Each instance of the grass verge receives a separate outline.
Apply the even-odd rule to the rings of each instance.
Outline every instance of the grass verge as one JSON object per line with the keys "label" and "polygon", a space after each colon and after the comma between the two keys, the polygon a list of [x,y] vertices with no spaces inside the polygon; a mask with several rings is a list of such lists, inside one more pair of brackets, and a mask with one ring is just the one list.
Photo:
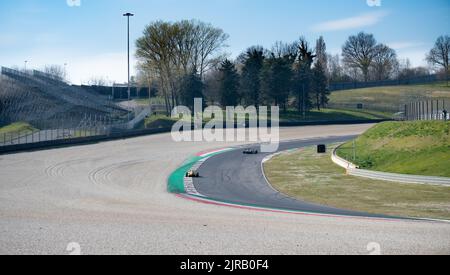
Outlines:
{"label": "grass verge", "polygon": [[3,142],[4,140],[8,141],[12,138],[13,139],[18,137],[38,130],[32,126],[28,123],[24,122],[17,122],[0,128],[0,142]]}
{"label": "grass verge", "polygon": [[447,103],[450,99],[450,87],[445,84],[447,83],[439,82],[436,83],[423,85],[416,85],[394,86],[368,88],[333,92],[330,96],[330,104],[347,104],[356,105],[358,102],[370,107],[383,110],[384,109],[392,109],[398,110],[400,106],[410,102],[413,102],[436,99],[446,99]]}
{"label": "grass verge", "polygon": [[[317,110],[312,110],[307,113],[304,119],[302,114],[296,111],[289,111],[280,113],[280,122],[300,122],[315,121],[319,122],[324,121],[338,121],[342,120],[346,121],[357,120],[371,120],[388,119],[392,117],[387,113],[372,111],[341,110],[335,109],[323,109],[319,111]],[[154,128],[171,127],[176,121],[176,120],[164,115],[153,115],[146,119],[144,124],[146,128]],[[207,123],[210,119],[204,119],[204,122]],[[224,113],[223,117],[225,118],[226,114]],[[237,119],[237,114],[234,118]]]}
{"label": "grass verge", "polygon": [[285,194],[302,200],[344,209],[396,216],[442,219],[450,219],[450,187],[413,184],[394,183],[360,178],[346,175],[344,170],[333,163],[329,154],[318,155],[313,147],[287,152],[275,157],[264,164],[265,173],[273,187]]}
{"label": "grass verge", "polygon": [[345,144],[337,151],[338,155],[358,165],[362,168],[371,170],[405,174],[435,176],[450,177],[450,122],[436,121],[418,121],[414,122],[387,122],[378,124],[359,137],[355,141],[355,156],[353,152],[353,142],[349,142]]}

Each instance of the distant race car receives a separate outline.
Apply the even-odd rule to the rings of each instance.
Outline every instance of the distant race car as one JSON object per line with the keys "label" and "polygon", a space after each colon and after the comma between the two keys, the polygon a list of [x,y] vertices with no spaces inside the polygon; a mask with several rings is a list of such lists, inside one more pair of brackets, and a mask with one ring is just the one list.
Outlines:
{"label": "distant race car", "polygon": [[185,176],[188,178],[197,178],[199,177],[199,173],[197,171],[191,170],[187,172]]}
{"label": "distant race car", "polygon": [[243,152],[243,154],[258,154],[258,150],[254,149],[245,149]]}

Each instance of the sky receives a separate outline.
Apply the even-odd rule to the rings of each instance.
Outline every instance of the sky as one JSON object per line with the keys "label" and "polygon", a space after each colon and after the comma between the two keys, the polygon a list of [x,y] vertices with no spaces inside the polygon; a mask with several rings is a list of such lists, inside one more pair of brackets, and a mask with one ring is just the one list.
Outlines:
{"label": "sky", "polygon": [[396,50],[400,59],[409,58],[413,66],[426,66],[425,57],[439,35],[450,35],[450,0],[190,0],[0,0],[0,66],[24,68],[27,60],[27,68],[39,69],[48,64],[66,65],[69,80],[75,84],[86,83],[92,78],[104,78],[112,82],[125,83],[127,78],[127,31],[126,18],[121,15],[129,11],[135,14],[131,19],[131,46],[132,73],[134,73],[134,41],[141,36],[145,26],[156,20],[175,21],[186,19],[197,19],[209,23],[224,30],[230,37],[225,50],[233,58],[252,45],[259,45],[269,48],[277,41],[292,42],[303,36],[313,43],[318,37],[323,36],[329,53],[340,54],[342,46],[348,37],[361,31],[373,33],[378,42],[387,44]]}

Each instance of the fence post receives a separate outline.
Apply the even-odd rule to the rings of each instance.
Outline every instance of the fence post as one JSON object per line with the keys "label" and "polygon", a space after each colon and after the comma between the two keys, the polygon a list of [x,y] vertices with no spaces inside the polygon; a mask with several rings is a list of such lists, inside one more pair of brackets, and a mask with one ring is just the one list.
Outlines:
{"label": "fence post", "polygon": [[436,100],[436,120],[439,120],[439,100]]}
{"label": "fence post", "polygon": [[420,120],[424,120],[424,116],[425,110],[424,102],[422,102],[424,101],[420,102],[421,109],[421,113]]}
{"label": "fence post", "polygon": [[430,114],[431,116],[431,120],[435,119],[433,118],[434,114],[433,109],[434,111],[433,104],[433,100],[431,100],[430,104],[431,102],[431,110]]}
{"label": "fence post", "polygon": [[414,107],[414,103],[410,103],[410,120],[414,120],[415,111]]}

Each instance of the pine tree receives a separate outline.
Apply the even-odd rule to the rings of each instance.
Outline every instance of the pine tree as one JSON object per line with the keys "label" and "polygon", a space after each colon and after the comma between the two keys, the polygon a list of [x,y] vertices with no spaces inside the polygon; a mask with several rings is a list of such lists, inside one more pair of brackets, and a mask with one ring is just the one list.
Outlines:
{"label": "pine tree", "polygon": [[286,57],[275,57],[273,54],[265,63],[262,73],[262,87],[266,100],[271,104],[282,107],[285,112],[287,110],[288,100],[291,89],[293,73],[291,68],[292,62]]}
{"label": "pine tree", "polygon": [[312,70],[312,85],[311,89],[314,94],[314,103],[317,109],[320,110],[322,106],[324,108],[328,102],[329,91],[328,90],[328,71],[327,73],[328,67],[328,58],[326,52],[326,45],[322,36],[316,41],[316,52],[317,58],[313,69]]}
{"label": "pine tree", "polygon": [[194,70],[191,74],[187,75],[183,78],[180,90],[180,99],[182,104],[192,109],[193,109],[194,101],[195,98],[204,98],[203,89],[204,91],[204,85],[201,79],[199,74]]}
{"label": "pine tree", "polygon": [[220,72],[221,72],[220,83],[220,91],[221,105],[224,107],[231,106],[235,106],[239,103],[240,99],[239,90],[239,75],[233,63],[227,59],[221,63]]}
{"label": "pine tree", "polygon": [[294,89],[295,89],[297,96],[297,107],[298,111],[303,113],[307,111],[311,108],[312,104],[310,98],[313,74],[311,68],[312,65],[316,56],[309,48],[309,46],[305,39],[302,38],[300,42],[299,49],[299,58],[296,72]]}
{"label": "pine tree", "polygon": [[325,69],[322,64],[323,63],[318,62],[312,70],[313,77],[312,86],[312,90],[314,94],[315,97],[314,102],[315,105],[318,110],[325,107],[328,102],[329,91],[327,87],[328,86],[327,81],[328,83]]}
{"label": "pine tree", "polygon": [[243,65],[241,79],[241,91],[243,96],[245,100],[246,105],[252,105],[258,107],[261,99],[261,73],[263,68],[265,57],[263,48],[259,47],[254,47],[247,50],[243,57]]}

